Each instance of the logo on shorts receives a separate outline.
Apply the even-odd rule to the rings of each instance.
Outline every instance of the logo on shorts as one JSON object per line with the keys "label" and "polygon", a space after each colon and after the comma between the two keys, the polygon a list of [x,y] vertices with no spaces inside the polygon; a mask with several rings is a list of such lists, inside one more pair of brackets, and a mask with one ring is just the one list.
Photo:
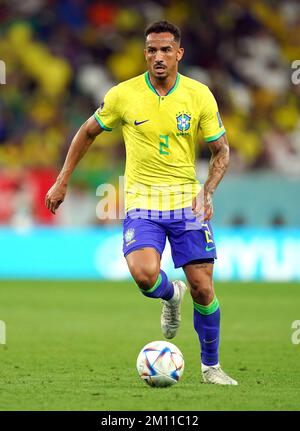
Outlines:
{"label": "logo on shorts", "polygon": [[209,247],[207,244],[206,249],[206,251],[209,252],[215,249],[215,246]]}
{"label": "logo on shorts", "polygon": [[190,126],[191,115],[187,112],[180,112],[182,113],[178,113],[176,117],[177,123],[177,127],[180,132],[187,132],[185,131],[189,130]]}
{"label": "logo on shorts", "polygon": [[133,240],[135,233],[135,232],[134,228],[129,228],[125,233],[125,240],[128,246],[128,242],[129,243]]}

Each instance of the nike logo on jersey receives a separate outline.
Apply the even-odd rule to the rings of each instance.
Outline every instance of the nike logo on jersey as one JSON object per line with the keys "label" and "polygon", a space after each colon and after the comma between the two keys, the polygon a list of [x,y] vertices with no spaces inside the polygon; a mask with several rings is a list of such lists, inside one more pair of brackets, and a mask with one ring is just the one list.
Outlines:
{"label": "nike logo on jersey", "polygon": [[215,250],[215,246],[212,247],[206,246],[206,251],[208,252],[213,250],[214,248]]}
{"label": "nike logo on jersey", "polygon": [[146,122],[150,120],[148,119],[146,120],[144,120],[139,122],[136,120],[134,121],[134,125],[137,126]]}

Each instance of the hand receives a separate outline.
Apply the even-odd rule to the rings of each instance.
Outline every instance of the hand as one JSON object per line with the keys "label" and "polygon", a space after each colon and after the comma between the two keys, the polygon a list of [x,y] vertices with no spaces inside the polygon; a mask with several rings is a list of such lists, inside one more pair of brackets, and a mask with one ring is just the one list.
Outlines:
{"label": "hand", "polygon": [[203,221],[210,221],[213,216],[213,204],[212,197],[211,193],[205,191],[203,187],[201,190],[195,198],[193,198],[192,206],[192,210],[194,214],[196,217],[200,217]]}
{"label": "hand", "polygon": [[45,204],[48,209],[54,214],[55,214],[57,209],[61,204],[64,200],[66,194],[67,188],[67,184],[65,183],[61,183],[60,181],[56,181],[52,187],[49,190],[46,195],[45,200]]}

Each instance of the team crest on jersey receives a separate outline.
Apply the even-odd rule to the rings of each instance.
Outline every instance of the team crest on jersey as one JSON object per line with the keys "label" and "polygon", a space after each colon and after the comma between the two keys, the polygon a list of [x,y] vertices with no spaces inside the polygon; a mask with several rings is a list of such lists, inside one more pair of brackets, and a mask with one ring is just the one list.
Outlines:
{"label": "team crest on jersey", "polygon": [[186,132],[190,127],[191,115],[187,112],[181,112],[176,115],[177,125],[177,127],[180,132]]}
{"label": "team crest on jersey", "polygon": [[127,229],[124,236],[125,236],[125,240],[128,246],[128,242],[129,243],[133,240],[135,233],[135,232],[134,228],[130,228],[128,229]]}

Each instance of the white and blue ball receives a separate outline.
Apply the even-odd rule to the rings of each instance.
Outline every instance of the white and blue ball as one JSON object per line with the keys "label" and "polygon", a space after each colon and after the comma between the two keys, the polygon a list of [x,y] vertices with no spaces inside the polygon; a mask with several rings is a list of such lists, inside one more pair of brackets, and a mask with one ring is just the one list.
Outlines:
{"label": "white and blue ball", "polygon": [[184,368],[184,359],[182,354],[178,347],[171,343],[166,341],[153,341],[144,346],[140,352],[137,359],[137,368],[139,375],[144,382],[153,387],[165,387],[173,385],[179,381],[183,374]]}

